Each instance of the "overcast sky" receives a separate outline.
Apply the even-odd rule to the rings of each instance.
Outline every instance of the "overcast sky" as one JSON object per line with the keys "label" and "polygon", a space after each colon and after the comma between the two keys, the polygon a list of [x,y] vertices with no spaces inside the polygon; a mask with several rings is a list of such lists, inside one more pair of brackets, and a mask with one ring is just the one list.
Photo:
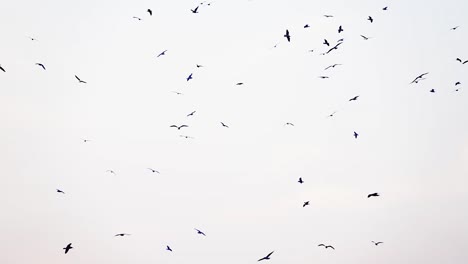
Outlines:
{"label": "overcast sky", "polygon": [[[0,71],[0,209],[0,264],[42,263],[123,263],[227,263],[252,263],[274,250],[270,263],[427,263],[464,263],[468,258],[468,90],[468,65],[455,60],[468,60],[468,2],[460,0],[434,1],[329,0],[317,1],[217,0],[200,5],[197,15],[189,11],[201,3],[193,1],[101,1],[18,0],[2,2],[0,12],[0,64],[7,72]],[[327,55],[319,55],[331,48],[322,44],[326,38],[333,47],[341,37],[344,43]],[[429,72],[418,84],[408,84],[418,75]],[[66,256],[61,248],[72,242],[73,248]],[[336,251],[316,246],[321,243],[333,245]],[[287,28],[291,34],[291,43],[283,37]],[[378,192],[380,197],[367,198],[367,194]],[[206,233],[206,237],[196,234],[195,227]],[[113,237],[118,233],[128,233],[132,236]],[[384,241],[376,248],[370,241]],[[181,130],[169,126],[186,124]],[[334,63],[343,65],[323,70]],[[87,82],[80,84],[74,75]],[[341,24],[345,32],[336,32]],[[43,63],[45,71],[34,63]],[[165,56],[155,57],[166,49]],[[348,99],[360,95],[356,102]],[[145,11],[152,8],[153,17]],[[168,244],[174,252],[165,251]],[[193,80],[185,81],[192,72]]]}

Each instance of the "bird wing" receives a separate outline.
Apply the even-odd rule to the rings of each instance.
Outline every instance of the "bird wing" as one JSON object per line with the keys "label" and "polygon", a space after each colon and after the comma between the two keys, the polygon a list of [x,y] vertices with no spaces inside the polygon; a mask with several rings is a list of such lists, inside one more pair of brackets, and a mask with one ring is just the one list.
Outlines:
{"label": "bird wing", "polygon": [[326,247],[328,248],[332,248],[334,250],[336,249],[332,246],[330,245]]}
{"label": "bird wing", "polygon": [[178,128],[189,127],[186,125],[182,125]]}
{"label": "bird wing", "polygon": [[6,72],[4,68],[0,66],[0,70],[3,70],[1,71]]}
{"label": "bird wing", "polygon": [[319,244],[318,246],[322,246],[327,247],[323,244]]}

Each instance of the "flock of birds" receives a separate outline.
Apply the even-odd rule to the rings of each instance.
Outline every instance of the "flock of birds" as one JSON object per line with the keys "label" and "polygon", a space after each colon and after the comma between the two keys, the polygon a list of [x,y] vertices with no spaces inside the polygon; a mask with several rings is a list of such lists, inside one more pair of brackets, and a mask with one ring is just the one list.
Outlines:
{"label": "flock of birds", "polygon": [[[327,39],[324,39],[322,44],[327,46],[327,50],[320,55],[325,55],[337,50],[344,43],[344,39],[340,38],[335,44],[331,44]],[[409,84],[416,84],[426,79],[429,73],[428,71],[415,77]],[[210,6],[213,2],[202,2],[200,5],[188,11],[194,14],[199,14],[200,8],[203,6]],[[295,40],[287,28],[283,36],[288,43]],[[169,126],[179,131],[190,126],[183,124],[174,124]],[[63,249],[65,254],[69,253],[71,249],[73,249],[72,243],[68,243]],[[257,260],[259,261],[270,260],[274,251],[272,251],[265,256]],[[317,245],[320,247],[335,250],[334,246],[321,243]],[[367,198],[375,198],[381,196],[378,192],[367,194]],[[323,70],[327,70],[343,65],[335,63],[328,66]],[[87,84],[87,82],[76,75],[74,75],[75,79],[82,84]],[[199,229],[195,228],[196,235],[207,236],[204,232]],[[456,58],[456,61],[462,64],[467,64],[468,60],[464,60],[460,58]],[[166,56],[167,50],[164,50],[156,55],[156,57]],[[361,95],[357,95],[349,99],[349,102],[357,101]],[[131,235],[127,233],[119,233],[114,235],[117,237],[123,237]],[[46,66],[39,62],[35,64],[43,70],[46,70]],[[345,29],[341,24],[337,30],[338,34],[342,33]],[[371,16],[367,16],[368,23],[373,23],[375,19]],[[193,79],[193,72],[186,77],[187,82]],[[376,246],[377,246],[385,242],[379,241],[370,241]],[[146,168],[153,173],[160,173],[158,170],[151,168]],[[304,201],[302,207],[310,206],[310,201]],[[358,139],[359,134],[355,131],[353,131],[353,138]],[[298,184],[304,184],[304,180],[301,176],[298,180]],[[191,118],[197,111],[193,111],[186,115]],[[223,122],[220,122],[220,125],[225,128],[229,128],[229,126]],[[5,73],[7,72],[6,68],[0,65],[0,70]],[[294,127],[294,123],[288,122],[283,125]],[[153,11],[151,9],[147,9],[147,13],[151,16],[153,15]],[[56,192],[65,195],[64,191],[60,189],[56,189]],[[107,170],[108,173],[112,174],[116,174],[115,170]],[[365,40],[369,40],[370,38],[363,35],[359,35]],[[172,252],[172,249],[168,244],[165,249]],[[91,141],[90,139],[82,139],[85,144]],[[329,18],[333,18],[333,15],[328,15],[328,14],[323,17]],[[319,76],[319,78],[324,79],[330,78],[327,76]],[[134,16],[133,19],[142,20],[141,17]],[[196,64],[197,69],[202,67],[204,65]],[[185,135],[180,135],[181,137],[188,138],[193,138]],[[327,116],[333,117],[336,112],[334,112]],[[387,11],[389,7],[383,7],[382,10]],[[303,28],[308,28],[310,27],[307,23]],[[235,84],[238,85],[243,85],[242,81]],[[451,30],[456,30],[458,26],[451,28]],[[462,84],[456,81],[455,86]],[[29,38],[33,41],[38,41],[34,38]],[[430,92],[434,93],[435,89],[431,89]],[[178,91],[174,93],[180,94]]]}

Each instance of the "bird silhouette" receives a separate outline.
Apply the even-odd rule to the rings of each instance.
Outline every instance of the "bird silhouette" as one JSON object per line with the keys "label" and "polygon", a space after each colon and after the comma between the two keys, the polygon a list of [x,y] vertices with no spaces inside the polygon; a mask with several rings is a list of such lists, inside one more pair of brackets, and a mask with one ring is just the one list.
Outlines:
{"label": "bird silhouette", "polygon": [[334,68],[334,67],[342,65],[343,64],[335,64],[331,65],[325,68],[324,70],[326,70],[330,68]]}
{"label": "bird silhouette", "polygon": [[373,19],[371,16],[368,16],[368,19],[366,20],[369,20],[372,24],[374,20]]}
{"label": "bird silhouette", "polygon": [[329,46],[330,46],[329,41],[328,43],[327,39],[324,39],[324,40],[323,44]]}
{"label": "bird silhouette", "polygon": [[326,76],[319,76],[318,78],[324,79],[328,79],[330,77]]}
{"label": "bird silhouette", "polygon": [[65,194],[65,192],[61,191],[63,190],[57,189],[56,188],[56,192],[59,193]]}
{"label": "bird silhouette", "polygon": [[324,15],[324,17],[328,18],[332,18],[334,16],[332,15]]}
{"label": "bird silhouette", "polygon": [[272,255],[274,251],[271,252],[266,256],[262,258],[261,258],[257,261],[268,260],[269,260],[271,255]]}
{"label": "bird silhouette", "polygon": [[198,5],[195,9],[191,9],[191,12],[195,14],[199,12],[198,11],[199,6]]}
{"label": "bird silhouette", "polygon": [[335,250],[335,248],[331,245],[319,244],[318,247],[322,246],[326,249],[331,248]]}
{"label": "bird silhouette", "polygon": [[185,79],[188,81],[192,79],[193,79],[192,76],[193,74],[192,73]]}
{"label": "bird silhouette", "polygon": [[76,74],[75,77],[79,82],[80,83],[85,83],[85,84],[88,82],[81,80]]}
{"label": "bird silhouette", "polygon": [[300,177],[298,181],[298,183],[303,184],[304,182],[301,177]]}
{"label": "bird silhouette", "polygon": [[456,26],[452,28],[451,29],[451,30],[455,30],[460,26]]}
{"label": "bird silhouette", "polygon": [[179,136],[187,139],[193,139],[195,138],[185,135],[181,135]]}
{"label": "bird silhouette", "polygon": [[168,244],[166,247],[167,252],[168,251],[171,251],[172,253],[172,250]]}
{"label": "bird silhouette", "polygon": [[6,71],[0,64],[0,69],[1,71],[6,72]]}
{"label": "bird silhouette", "polygon": [[168,51],[166,50],[163,51],[156,56],[159,57],[165,55],[165,53]]}
{"label": "bird silhouette", "polygon": [[285,127],[287,125],[291,126],[295,126],[293,125],[295,124],[289,122],[285,123]]}
{"label": "bird silhouette", "polygon": [[171,91],[171,92],[176,94],[179,95],[184,95],[182,93],[175,91]]}
{"label": "bird silhouette", "polygon": [[290,41],[290,35],[288,30],[286,30],[286,32],[284,36],[288,41],[289,43]]}
{"label": "bird silhouette", "polygon": [[92,140],[86,139],[82,139],[84,143],[86,143]]}
{"label": "bird silhouette", "polygon": [[112,170],[108,170],[105,172],[108,172],[115,175],[117,174]]}
{"label": "bird silhouette", "polygon": [[146,168],[149,170],[153,173],[157,173],[160,174],[160,172],[151,168]]}
{"label": "bird silhouette", "polygon": [[379,197],[380,196],[379,193],[370,193],[372,194],[368,194],[367,197],[367,198],[374,197]]}
{"label": "bird silhouette", "polygon": [[344,31],[341,25],[340,25],[338,29],[338,33],[340,33]]}
{"label": "bird silhouette", "polygon": [[184,127],[189,127],[186,125],[182,125],[178,126],[176,125],[172,125],[169,127],[174,127],[178,129],[179,130]]}
{"label": "bird silhouette", "polygon": [[383,7],[382,10],[387,11],[388,9],[387,5],[386,7]]}
{"label": "bird silhouette", "polygon": [[430,91],[431,93],[435,93],[435,89],[431,89]]}
{"label": "bird silhouette", "polygon": [[147,9],[147,13],[148,12],[151,17],[152,15],[153,14],[151,9]]}
{"label": "bird silhouette", "polygon": [[329,49],[326,53],[327,54],[334,50],[337,50],[338,48],[343,42],[340,42],[338,43],[333,47]]}
{"label": "bird silhouette", "polygon": [[193,111],[187,115],[187,117],[192,116],[197,112],[195,111]]}
{"label": "bird silhouette", "polygon": [[370,38],[363,35],[359,35],[365,40],[370,40],[368,39]]}
{"label": "bird silhouette", "polygon": [[72,245],[72,243],[70,243],[64,248],[63,249],[65,250],[65,254],[67,254],[69,250],[73,248]]}
{"label": "bird silhouette", "polygon": [[348,100],[350,101],[356,101],[359,97],[359,95],[352,98]]}
{"label": "bird silhouette", "polygon": [[415,83],[417,83],[419,80],[424,79],[422,78],[430,72],[426,72],[426,73],[421,74],[414,79],[410,84]]}
{"label": "bird silhouette", "polygon": [[235,84],[238,86],[243,85],[245,83],[239,82]]}
{"label": "bird silhouette", "polygon": [[198,232],[196,233],[204,236],[206,236],[206,234],[200,230],[195,228],[195,230]]}
{"label": "bird silhouette", "polygon": [[357,140],[357,137],[360,135],[354,131],[354,136]]}
{"label": "bird silhouette", "polygon": [[462,83],[458,81],[455,83],[455,86],[460,85]]}
{"label": "bird silhouette", "polygon": [[370,241],[376,245],[374,246],[378,246],[378,245],[383,243],[385,242],[380,242]]}
{"label": "bird silhouette", "polygon": [[303,28],[307,28],[311,27],[307,24],[303,26],[305,27]]}
{"label": "bird silhouette", "polygon": [[120,234],[116,234],[115,237],[119,236],[122,237],[131,235],[132,234],[122,233],[118,233]]}
{"label": "bird silhouette", "polygon": [[196,64],[196,67],[199,68],[203,67],[203,65]]}
{"label": "bird silhouette", "polygon": [[139,21],[143,20],[139,17],[133,16],[133,18],[138,20]]}
{"label": "bird silhouette", "polygon": [[35,64],[43,68],[43,70],[46,70],[45,66],[41,63],[37,63]]}
{"label": "bird silhouette", "polygon": [[335,249],[333,246],[329,245],[328,245],[324,247],[327,248],[325,249],[332,248],[334,251]]}
{"label": "bird silhouette", "polygon": [[229,128],[229,126],[228,126],[222,122],[220,122],[223,127]]}
{"label": "bird silhouette", "polygon": [[328,117],[333,117],[336,112],[336,111],[328,115]]}
{"label": "bird silhouette", "polygon": [[309,201],[305,201],[303,204],[303,207],[307,206],[308,204],[309,206]]}

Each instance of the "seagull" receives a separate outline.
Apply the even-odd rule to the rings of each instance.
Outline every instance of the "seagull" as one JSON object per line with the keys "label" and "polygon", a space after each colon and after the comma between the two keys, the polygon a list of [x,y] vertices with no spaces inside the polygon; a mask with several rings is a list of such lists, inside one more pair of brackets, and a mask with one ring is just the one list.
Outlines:
{"label": "seagull", "polygon": [[115,175],[117,174],[112,170],[108,170],[105,172],[108,172]]}
{"label": "seagull", "polygon": [[451,29],[451,30],[455,30],[460,26],[456,26],[452,28]]}
{"label": "seagull", "polygon": [[330,77],[327,76],[320,76],[317,78],[326,79]]}
{"label": "seagull", "polygon": [[335,249],[333,246],[329,245],[325,246],[326,250],[328,248],[332,248],[334,251]]}
{"label": "seagull", "polygon": [[235,84],[238,86],[243,85],[245,83],[239,82]]}
{"label": "seagull", "polygon": [[192,112],[187,115],[187,117],[192,116],[197,112],[195,111]]}
{"label": "seagull", "polygon": [[43,70],[46,70],[45,66],[41,63],[37,63],[35,64],[43,68]]}
{"label": "seagull", "polygon": [[86,143],[92,140],[86,139],[82,139],[84,143]]}
{"label": "seagull", "polygon": [[370,193],[372,194],[368,194],[367,198],[373,197],[377,197],[380,196],[379,193]]}
{"label": "seagull", "polygon": [[73,248],[71,245],[73,244],[71,243],[70,243],[64,248],[63,249],[65,250],[65,254],[67,254],[69,250]]}
{"label": "seagull", "polygon": [[198,11],[199,6],[198,5],[195,9],[191,9],[191,12],[195,14],[199,12]]}
{"label": "seagull", "polygon": [[204,236],[206,236],[206,234],[200,230],[195,228],[195,230],[198,232],[196,233]]}
{"label": "seagull", "polygon": [[307,24],[303,26],[305,27],[303,28],[307,28],[311,27]]}
{"label": "seagull", "polygon": [[33,37],[27,37],[32,41],[37,41],[37,39]]}
{"label": "seagull", "polygon": [[131,235],[131,234],[124,233],[120,233],[115,235],[116,236],[120,236],[121,237]]}
{"label": "seagull", "polygon": [[430,72],[425,72],[427,73],[424,73],[416,77],[410,84],[415,83],[417,83],[420,79],[424,79],[422,78]]}
{"label": "seagull", "polygon": [[340,42],[338,43],[333,47],[329,49],[326,53],[327,54],[331,52],[332,50],[336,50],[343,42]]}
{"label": "seagull", "polygon": [[220,122],[223,127],[229,128],[229,126],[228,126],[222,122]]}
{"label": "seagull", "polygon": [[192,76],[193,74],[192,73],[185,79],[188,81],[192,79],[193,79]]}
{"label": "seagull", "polygon": [[341,25],[340,24],[338,31],[338,33],[340,33],[344,31]]}
{"label": "seagull", "polygon": [[186,125],[182,125],[178,126],[176,125],[172,125],[169,127],[174,127],[178,129],[179,130],[184,127],[189,127]]}
{"label": "seagull", "polygon": [[324,17],[328,18],[332,18],[334,16],[332,15],[324,15]]}
{"label": "seagull", "polygon": [[79,82],[80,83],[85,83],[85,84],[88,82],[81,80],[76,74],[75,77]]}
{"label": "seagull", "polygon": [[304,182],[301,177],[300,177],[298,181],[298,183],[303,184]]}
{"label": "seagull", "polygon": [[370,40],[368,39],[370,38],[363,35],[359,35],[365,40]]}
{"label": "seagull", "polygon": [[56,188],[56,192],[59,193],[65,194],[65,192],[61,191],[63,190],[57,189]]}
{"label": "seagull", "polygon": [[435,89],[431,89],[430,91],[431,93],[435,93]]}
{"label": "seagull", "polygon": [[385,242],[378,242],[370,241],[376,245],[374,246],[379,246],[377,245],[381,244]]}
{"label": "seagull", "polygon": [[366,20],[369,20],[372,24],[373,22],[373,18],[370,16],[368,16],[368,19]]}
{"label": "seagull", "polygon": [[356,101],[359,97],[359,95],[352,98],[348,100],[350,101]]}
{"label": "seagull", "polygon": [[324,39],[324,40],[323,44],[329,46],[330,46],[329,41],[328,43],[327,39]]}
{"label": "seagull", "polygon": [[166,50],[162,51],[159,55],[156,56],[159,57],[163,55],[166,55],[164,54],[168,51]]}
{"label": "seagull", "polygon": [[172,250],[168,244],[166,247],[167,252],[168,251],[171,251],[172,253]]}
{"label": "seagull", "polygon": [[160,174],[160,172],[151,168],[146,168],[149,170],[154,173],[156,173]]}
{"label": "seagull", "polygon": [[336,112],[337,111],[334,112],[327,116],[329,117],[333,117]]}
{"label": "seagull", "polygon": [[354,136],[357,140],[357,137],[360,135],[354,131]]}
{"label": "seagull", "polygon": [[182,93],[175,91],[171,91],[174,93],[178,95],[184,95]]}
{"label": "seagull", "polygon": [[203,67],[203,65],[196,64],[196,67],[199,68]]}
{"label": "seagull", "polygon": [[331,65],[325,68],[324,70],[326,70],[330,68],[334,68],[334,67],[342,65],[343,64],[335,64]]}
{"label": "seagull", "polygon": [[309,201],[307,201],[303,203],[303,207],[307,206],[308,204],[309,206]]}
{"label": "seagull", "polygon": [[272,255],[274,251],[271,252],[266,256],[258,260],[259,261],[265,260],[269,260],[271,255]]}
{"label": "seagull", "polygon": [[133,18],[138,20],[141,21],[142,19],[138,17],[134,16],[133,17]]}
{"label": "seagull", "polygon": [[388,7],[386,6],[387,7],[384,7],[381,9],[385,11],[388,10]]}
{"label": "seagull", "polygon": [[290,37],[289,32],[287,29],[286,32],[284,36],[288,41],[289,43],[290,41]]}
{"label": "seagull", "polygon": [[6,72],[4,68],[0,65],[0,70],[4,72]]}
{"label": "seagull", "polygon": [[183,137],[187,139],[193,139],[195,138],[185,135],[180,135],[180,137]]}
{"label": "seagull", "polygon": [[152,10],[151,9],[147,9],[147,13],[148,12],[151,17],[152,15]]}
{"label": "seagull", "polygon": [[295,126],[293,125],[295,124],[289,122],[285,123],[285,127],[287,125],[291,126]]}

